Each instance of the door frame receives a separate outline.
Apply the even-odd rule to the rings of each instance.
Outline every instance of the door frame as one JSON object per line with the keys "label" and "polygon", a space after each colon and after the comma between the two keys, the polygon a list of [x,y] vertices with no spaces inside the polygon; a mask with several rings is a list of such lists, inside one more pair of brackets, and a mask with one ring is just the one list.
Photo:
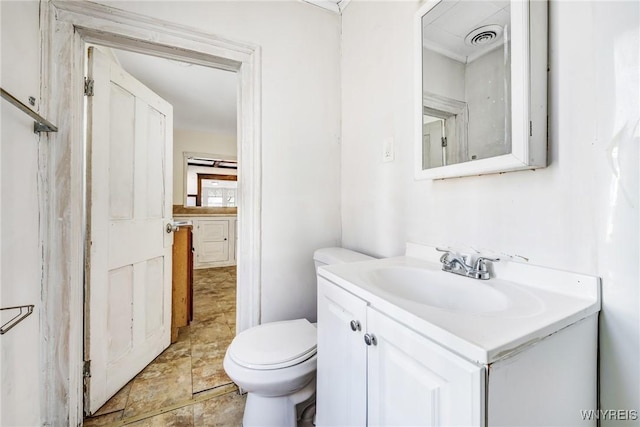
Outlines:
{"label": "door frame", "polygon": [[41,154],[46,159],[42,172],[48,185],[48,199],[43,208],[44,248],[45,270],[43,274],[42,305],[40,322],[42,343],[40,354],[43,374],[41,390],[42,420],[46,423],[80,425],[83,417],[84,278],[85,251],[87,163],[84,138],[84,103],[85,43],[92,43],[238,72],[238,196],[241,207],[238,211],[237,332],[260,324],[261,234],[261,46],[231,40],[188,27],[106,6],[88,2],[41,0],[40,16],[42,52],[41,69],[41,111],[59,125],[59,132],[48,134],[48,145]]}

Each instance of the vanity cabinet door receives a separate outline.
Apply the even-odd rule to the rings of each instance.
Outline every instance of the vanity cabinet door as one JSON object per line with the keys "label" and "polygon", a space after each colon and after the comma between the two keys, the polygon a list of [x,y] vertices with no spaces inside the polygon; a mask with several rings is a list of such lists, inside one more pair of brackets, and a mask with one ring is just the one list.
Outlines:
{"label": "vanity cabinet door", "polygon": [[397,426],[401,425],[440,426],[483,426],[483,403],[484,375],[483,368],[460,358],[431,341],[374,309],[369,307],[367,311],[367,332],[376,339],[368,347],[368,426]]}
{"label": "vanity cabinet door", "polygon": [[197,251],[197,258],[199,263],[224,262],[229,260],[229,220],[199,220],[198,225],[199,251]]}
{"label": "vanity cabinet door", "polygon": [[316,426],[366,426],[367,348],[362,339],[367,327],[366,319],[367,302],[318,276],[318,301],[317,394],[316,403],[317,409]]}

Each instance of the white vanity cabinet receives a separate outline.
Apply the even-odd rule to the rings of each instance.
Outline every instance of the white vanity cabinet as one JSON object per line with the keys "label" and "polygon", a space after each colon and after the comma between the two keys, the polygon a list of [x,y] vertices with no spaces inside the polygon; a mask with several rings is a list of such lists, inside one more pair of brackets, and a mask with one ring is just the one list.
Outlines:
{"label": "white vanity cabinet", "polygon": [[[236,248],[236,226],[237,218],[232,216],[204,217],[193,217],[185,218],[193,222],[194,269],[236,265],[235,246]],[[177,221],[183,218],[176,218]]]}
{"label": "white vanity cabinet", "polygon": [[442,425],[481,426],[483,416],[482,396],[484,384],[484,371],[482,367],[464,360],[402,324],[397,322],[373,308],[366,301],[320,277],[318,281],[318,364],[317,395],[317,426],[353,425],[353,426],[376,425],[398,426],[405,425],[438,426]]}
{"label": "white vanity cabinet", "polygon": [[[495,268],[504,278],[485,281],[463,278],[442,271],[432,262],[406,256],[357,263],[323,266],[318,271],[317,426],[462,426],[503,427],[553,425],[595,426],[597,421],[584,415],[597,408],[597,338],[599,302],[599,281],[594,277],[514,263]],[[509,301],[490,312],[470,313],[475,306],[485,309],[494,291]],[[417,297],[413,300],[401,294],[403,277],[425,279],[413,288]],[[482,289],[477,303],[455,293]],[[510,277],[523,277],[531,283],[542,283],[542,287],[525,286],[509,281]],[[424,288],[442,298],[426,304]],[[458,311],[452,303],[468,305]],[[379,280],[397,280],[389,286]],[[442,289],[432,283],[447,283]],[[433,304],[442,304],[451,308],[438,308]]]}

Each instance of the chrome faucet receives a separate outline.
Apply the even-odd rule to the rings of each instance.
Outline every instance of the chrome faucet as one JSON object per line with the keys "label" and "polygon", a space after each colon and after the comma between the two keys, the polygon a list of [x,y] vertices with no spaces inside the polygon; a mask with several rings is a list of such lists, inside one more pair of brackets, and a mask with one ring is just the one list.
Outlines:
{"label": "chrome faucet", "polygon": [[490,277],[486,261],[495,262],[501,260],[498,258],[478,257],[472,265],[466,263],[469,261],[469,257],[465,255],[460,255],[444,249],[436,248],[439,251],[444,252],[440,259],[443,265],[441,270],[468,277],[483,280],[488,280]]}

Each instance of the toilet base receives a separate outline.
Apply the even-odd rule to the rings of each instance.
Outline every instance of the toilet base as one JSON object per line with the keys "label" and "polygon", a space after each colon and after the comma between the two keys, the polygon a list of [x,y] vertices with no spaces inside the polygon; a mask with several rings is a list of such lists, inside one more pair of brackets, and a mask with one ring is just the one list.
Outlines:
{"label": "toilet base", "polygon": [[290,395],[280,396],[276,397],[270,396],[262,396],[252,392],[248,392],[243,419],[243,427],[296,427],[298,415],[297,404],[308,401],[315,395],[316,387],[316,381],[315,376],[309,383],[300,390]]}

